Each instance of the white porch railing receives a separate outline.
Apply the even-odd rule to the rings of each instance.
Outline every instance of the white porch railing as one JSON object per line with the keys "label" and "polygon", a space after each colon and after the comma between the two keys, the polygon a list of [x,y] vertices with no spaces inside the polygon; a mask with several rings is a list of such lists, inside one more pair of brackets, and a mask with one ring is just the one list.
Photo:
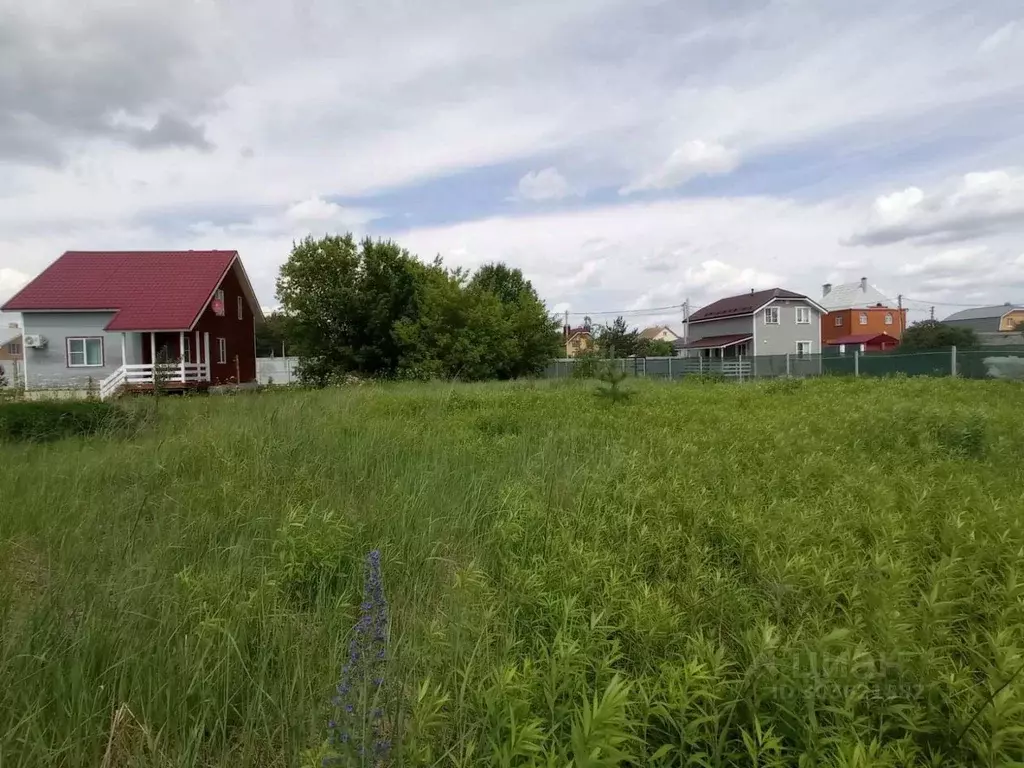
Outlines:
{"label": "white porch railing", "polygon": [[154,384],[155,377],[165,384],[177,383],[200,382],[209,381],[208,365],[204,363],[166,363],[157,365],[147,364],[135,364],[123,365],[100,383],[99,392],[100,399],[106,399],[119,393],[124,387],[139,384]]}

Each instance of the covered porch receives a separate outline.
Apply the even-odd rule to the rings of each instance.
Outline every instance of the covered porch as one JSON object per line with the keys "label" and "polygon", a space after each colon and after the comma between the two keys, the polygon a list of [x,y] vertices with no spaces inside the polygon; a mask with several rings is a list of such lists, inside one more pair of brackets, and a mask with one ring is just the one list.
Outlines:
{"label": "covered porch", "polygon": [[682,346],[687,357],[693,356],[708,359],[737,359],[749,357],[749,347],[753,339],[752,334],[734,334],[732,335],[711,336],[689,341]]}
{"label": "covered porch", "polygon": [[103,400],[126,391],[152,391],[158,388],[168,391],[180,391],[205,389],[212,385],[210,361],[210,332],[166,331],[120,332],[120,340],[122,365],[100,383],[99,395]]}

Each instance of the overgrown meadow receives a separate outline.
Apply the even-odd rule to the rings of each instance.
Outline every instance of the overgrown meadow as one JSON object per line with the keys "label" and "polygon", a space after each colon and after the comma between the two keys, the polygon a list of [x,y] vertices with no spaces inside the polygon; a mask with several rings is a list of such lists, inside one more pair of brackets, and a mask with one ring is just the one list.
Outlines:
{"label": "overgrown meadow", "polygon": [[1024,391],[1019,384],[935,379],[821,380],[736,384],[631,382],[625,403],[594,396],[594,384],[406,385],[162,400],[156,422],[137,434],[0,445],[0,766],[124,767],[373,766],[1003,766],[1024,758],[1024,606]]}

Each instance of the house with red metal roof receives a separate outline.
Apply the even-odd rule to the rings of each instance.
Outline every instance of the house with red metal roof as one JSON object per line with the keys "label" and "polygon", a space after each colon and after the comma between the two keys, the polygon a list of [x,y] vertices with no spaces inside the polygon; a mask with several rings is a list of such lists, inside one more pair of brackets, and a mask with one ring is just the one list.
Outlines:
{"label": "house with red metal roof", "polygon": [[[684,356],[706,360],[732,361],[731,371],[735,368],[739,375],[770,375],[774,372],[784,374],[806,369],[806,365],[795,365],[793,361],[816,360],[821,352],[821,316],[827,312],[821,305],[802,294],[780,288],[772,288],[723,298],[696,311],[686,322],[685,342],[680,346]],[[713,364],[708,370],[717,370]]]}
{"label": "house with red metal roof", "polygon": [[66,252],[0,308],[4,312],[21,312],[24,350],[23,374],[26,390],[94,390],[104,399],[127,389],[150,389],[158,382],[170,389],[200,389],[216,384],[253,382],[256,378],[255,323],[263,315],[237,251]]}

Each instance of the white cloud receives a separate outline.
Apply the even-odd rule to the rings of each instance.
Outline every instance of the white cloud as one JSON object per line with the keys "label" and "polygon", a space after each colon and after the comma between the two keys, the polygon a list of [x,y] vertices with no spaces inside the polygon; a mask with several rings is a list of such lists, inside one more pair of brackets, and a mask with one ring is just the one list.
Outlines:
{"label": "white cloud", "polygon": [[532,201],[540,201],[559,200],[569,196],[575,194],[566,178],[555,167],[549,167],[539,171],[530,171],[521,178],[517,187],[517,198]]}
{"label": "white cloud", "polygon": [[669,189],[676,187],[697,176],[726,174],[734,170],[739,166],[739,154],[719,144],[693,140],[685,143],[674,151],[663,163],[620,190],[620,194],[627,195],[640,191]]}
{"label": "white cloud", "polygon": [[[626,0],[558,0],[347,3],[220,0],[139,8],[117,1],[16,3],[4,20],[5,66],[0,68],[0,251],[8,268],[32,275],[68,247],[238,247],[265,300],[294,237],[338,229],[365,232],[404,213],[465,222],[397,234],[426,257],[440,251],[465,264],[501,257],[535,272],[548,298],[582,309],[625,308],[660,286],[711,294],[773,276],[802,290],[817,290],[823,276],[847,272],[899,288],[923,274],[902,273],[937,240],[977,239],[995,259],[1010,262],[1020,253],[1019,173],[1008,166],[1024,153],[1024,56],[1016,7],[1004,0],[970,6],[927,2],[810,5],[807,0],[731,5]],[[476,222],[479,204],[497,205],[515,182],[508,168],[536,168],[520,181],[519,198],[556,202],[585,187],[591,202],[616,191],[672,190],[698,175],[733,174],[736,196],[650,205],[622,205],[546,217],[498,217]],[[892,179],[887,196],[861,222],[861,151],[920,142],[921,177]],[[831,203],[741,196],[785,186],[773,174],[800,170],[830,188]],[[465,170],[474,187],[425,205],[421,185]],[[376,193],[401,189],[399,210],[387,210]],[[843,250],[838,241],[849,234],[872,249]],[[747,171],[758,179],[756,189],[741,188]],[[1005,169],[985,176],[963,172],[984,167]],[[956,183],[935,183],[934,178],[961,173]]]}
{"label": "white cloud", "polygon": [[916,187],[877,198],[867,218],[867,222],[848,239],[848,244],[870,246],[905,241],[928,244],[939,242],[954,242],[970,240],[1012,230],[1021,231],[1024,227],[1024,171],[1002,169],[992,171],[971,173],[939,185],[930,194]]}
{"label": "white cloud", "polygon": [[0,297],[5,297],[10,295],[17,291],[29,281],[30,277],[27,273],[22,272],[18,270],[6,267],[0,267]]}
{"label": "white cloud", "polygon": [[335,228],[342,230],[361,226],[380,216],[376,212],[366,209],[344,207],[335,203],[327,201],[317,195],[289,206],[284,215],[286,221],[302,226]]}
{"label": "white cloud", "polygon": [[988,54],[998,50],[1006,46],[1013,40],[1020,35],[1021,23],[1015,20],[1007,23],[998,28],[984,39],[979,46],[979,53]]}

